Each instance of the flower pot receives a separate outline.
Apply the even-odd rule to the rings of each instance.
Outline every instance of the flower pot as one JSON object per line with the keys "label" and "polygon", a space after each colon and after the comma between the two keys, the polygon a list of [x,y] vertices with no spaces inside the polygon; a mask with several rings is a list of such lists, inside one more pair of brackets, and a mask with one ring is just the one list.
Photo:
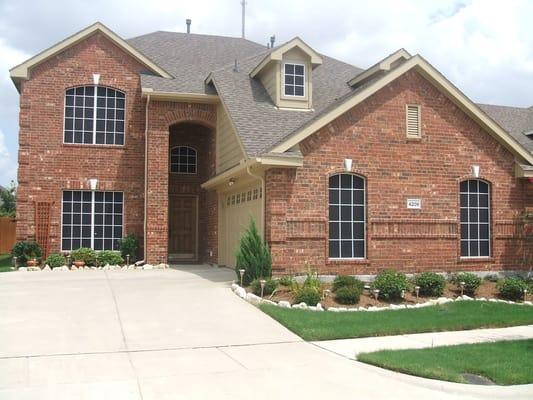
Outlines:
{"label": "flower pot", "polygon": [[85,266],[85,262],[83,261],[74,261],[74,265],[78,268]]}

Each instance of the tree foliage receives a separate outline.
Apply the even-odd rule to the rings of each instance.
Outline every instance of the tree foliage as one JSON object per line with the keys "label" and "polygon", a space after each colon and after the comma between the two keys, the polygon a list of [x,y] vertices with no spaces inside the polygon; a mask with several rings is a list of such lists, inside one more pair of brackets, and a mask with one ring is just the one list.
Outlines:
{"label": "tree foliage", "polygon": [[270,278],[272,274],[272,263],[270,251],[268,247],[259,234],[255,221],[252,218],[249,226],[241,237],[239,247],[236,253],[236,271],[238,283],[240,281],[240,276],[239,269],[244,269],[245,271],[242,284],[247,285],[255,279],[266,278]]}

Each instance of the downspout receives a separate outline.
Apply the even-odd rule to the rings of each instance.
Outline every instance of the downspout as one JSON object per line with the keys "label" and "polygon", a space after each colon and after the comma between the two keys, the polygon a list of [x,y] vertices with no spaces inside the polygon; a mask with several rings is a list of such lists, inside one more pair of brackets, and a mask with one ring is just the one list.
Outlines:
{"label": "downspout", "polygon": [[253,174],[250,169],[250,165],[249,164],[246,168],[247,173],[251,176],[257,178],[261,181],[261,188],[262,192],[261,203],[262,201],[261,208],[262,232],[263,240],[265,240],[266,223],[265,218],[265,207],[266,203],[265,198],[266,198],[265,187],[265,182],[264,178],[260,175]]}
{"label": "downspout", "polygon": [[147,262],[147,213],[148,205],[147,207],[148,186],[147,188],[148,182],[148,133],[149,111],[150,96],[148,93],[147,97],[145,115],[145,153],[144,186],[144,222],[143,224],[144,228],[143,243],[144,261]]}

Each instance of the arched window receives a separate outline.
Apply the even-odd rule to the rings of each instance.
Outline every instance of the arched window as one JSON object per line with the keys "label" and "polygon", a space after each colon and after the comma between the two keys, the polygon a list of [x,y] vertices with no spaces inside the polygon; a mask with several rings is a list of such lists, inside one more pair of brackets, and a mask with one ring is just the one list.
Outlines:
{"label": "arched window", "polygon": [[490,188],[489,183],[478,179],[473,179],[464,181],[460,183],[460,212],[461,234],[461,257],[490,257]]}
{"label": "arched window", "polygon": [[197,152],[194,148],[187,146],[176,146],[171,149],[170,156],[170,173],[187,174],[197,174]]}
{"label": "arched window", "polygon": [[64,143],[115,145],[124,145],[125,112],[125,94],[115,89],[99,86],[81,86],[66,90],[65,101],[64,138]]}
{"label": "arched window", "polygon": [[366,254],[365,247],[366,230],[365,179],[359,176],[350,174],[339,174],[329,177],[329,258],[339,259],[344,259],[365,258]]}

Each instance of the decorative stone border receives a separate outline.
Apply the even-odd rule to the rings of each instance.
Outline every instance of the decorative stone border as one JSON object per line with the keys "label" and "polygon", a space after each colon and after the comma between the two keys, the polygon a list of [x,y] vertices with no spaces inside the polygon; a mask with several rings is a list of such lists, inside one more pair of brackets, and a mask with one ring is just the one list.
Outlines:
{"label": "decorative stone border", "polygon": [[36,271],[41,271],[45,272],[58,271],[71,271],[94,270],[108,271],[117,270],[143,270],[164,269],[168,269],[170,265],[163,263],[154,265],[150,264],[138,265],[133,264],[131,265],[126,265],[122,266],[118,265],[111,265],[107,264],[104,266],[94,267],[96,266],[91,266],[77,267],[73,265],[69,268],[66,264],[60,267],[52,268],[48,265],[41,269],[41,268],[36,266],[28,267],[21,267],[16,270],[21,272]]}
{"label": "decorative stone border", "polygon": [[245,289],[234,282],[231,286],[232,291],[241,298],[255,305],[260,304],[268,304],[285,308],[300,309],[312,311],[347,312],[372,312],[390,310],[411,309],[422,308],[457,301],[482,301],[521,305],[527,305],[532,306],[533,302],[529,301],[519,302],[515,302],[507,300],[491,298],[487,299],[483,297],[475,299],[466,295],[463,295],[456,298],[439,297],[438,299],[432,299],[424,303],[410,304],[391,304],[387,307],[378,307],[374,306],[366,307],[355,307],[351,308],[343,307],[330,307],[326,309],[319,303],[315,306],[309,306],[304,302],[292,305],[287,301],[283,301],[276,302],[262,298],[252,293],[247,293]]}

